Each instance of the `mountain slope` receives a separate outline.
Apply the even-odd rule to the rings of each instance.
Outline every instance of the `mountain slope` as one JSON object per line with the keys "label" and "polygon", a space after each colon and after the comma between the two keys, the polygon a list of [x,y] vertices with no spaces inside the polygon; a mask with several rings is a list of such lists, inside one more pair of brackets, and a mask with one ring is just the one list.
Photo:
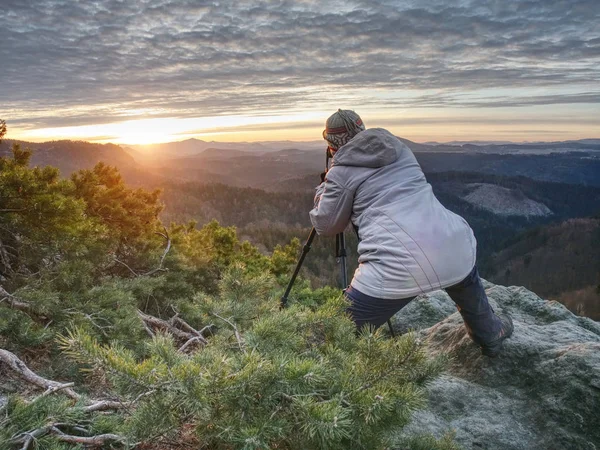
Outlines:
{"label": "mountain slope", "polygon": [[19,143],[22,148],[28,148],[32,150],[31,166],[46,166],[51,165],[60,169],[61,175],[68,176],[73,172],[85,168],[91,168],[99,162],[104,162],[124,170],[138,168],[135,160],[119,146],[112,144],[96,144],[83,141],[72,141],[66,140],[38,143],[4,140],[0,144],[0,156],[5,156],[9,154],[13,143]]}

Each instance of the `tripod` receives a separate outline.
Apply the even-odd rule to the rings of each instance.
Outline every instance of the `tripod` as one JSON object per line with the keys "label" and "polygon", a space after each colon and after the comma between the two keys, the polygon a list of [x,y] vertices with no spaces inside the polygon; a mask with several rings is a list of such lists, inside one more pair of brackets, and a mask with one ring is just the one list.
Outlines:
{"label": "tripod", "polygon": [[[280,309],[285,308],[287,304],[289,295],[306,256],[310,250],[314,239],[317,234],[316,229],[313,227],[303,247],[302,252],[292,276],[283,295],[280,300]],[[344,290],[348,285],[347,268],[347,264],[346,260],[347,256],[344,232],[342,232],[336,235],[336,257],[340,263],[342,284]],[[329,170],[329,161],[332,156],[328,147],[326,158],[326,169]],[[387,323],[392,337],[395,337],[395,335],[390,319]]]}

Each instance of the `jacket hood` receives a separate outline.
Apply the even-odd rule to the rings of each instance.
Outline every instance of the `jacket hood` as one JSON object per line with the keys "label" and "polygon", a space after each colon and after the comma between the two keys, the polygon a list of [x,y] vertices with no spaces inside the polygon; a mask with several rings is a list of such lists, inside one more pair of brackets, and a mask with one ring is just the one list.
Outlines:
{"label": "jacket hood", "polygon": [[394,162],[398,159],[399,151],[405,146],[402,142],[388,131],[380,128],[372,128],[361,132],[338,150],[333,157],[333,166],[352,166],[376,168],[382,167],[390,164]]}

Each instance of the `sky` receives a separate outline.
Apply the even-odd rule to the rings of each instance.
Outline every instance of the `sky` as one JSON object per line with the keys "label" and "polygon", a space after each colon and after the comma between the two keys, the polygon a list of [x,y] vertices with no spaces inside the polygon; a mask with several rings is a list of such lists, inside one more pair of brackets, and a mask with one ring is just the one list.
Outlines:
{"label": "sky", "polygon": [[600,137],[600,0],[553,0],[531,1],[495,0],[405,0],[287,1],[117,0],[0,0],[0,117],[8,123],[8,138],[35,141],[72,139],[129,144],[144,144],[196,138],[215,141],[320,140],[326,118],[339,108],[356,110],[368,127],[384,127],[398,135],[418,142],[466,140],[509,141],[549,141]]}

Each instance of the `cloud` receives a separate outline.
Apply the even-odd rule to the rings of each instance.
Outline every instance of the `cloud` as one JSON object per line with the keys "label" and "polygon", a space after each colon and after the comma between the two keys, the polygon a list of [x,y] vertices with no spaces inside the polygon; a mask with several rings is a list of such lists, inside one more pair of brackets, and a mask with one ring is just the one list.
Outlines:
{"label": "cloud", "polygon": [[[334,98],[368,106],[387,97],[373,99],[367,92],[371,88],[397,95],[417,92],[402,99],[402,106],[429,107],[470,107],[523,106],[535,104],[599,103],[598,92],[588,87],[600,82],[600,3],[596,0],[498,1],[494,0],[414,1],[367,0],[331,1],[273,1],[244,0],[233,2],[174,0],[72,2],[61,0],[3,0],[0,12],[0,86],[1,112],[18,110],[17,123],[32,126],[60,126],[145,116],[180,117],[306,109]],[[550,87],[554,93],[527,98],[510,96],[473,98],[481,89]]]}

